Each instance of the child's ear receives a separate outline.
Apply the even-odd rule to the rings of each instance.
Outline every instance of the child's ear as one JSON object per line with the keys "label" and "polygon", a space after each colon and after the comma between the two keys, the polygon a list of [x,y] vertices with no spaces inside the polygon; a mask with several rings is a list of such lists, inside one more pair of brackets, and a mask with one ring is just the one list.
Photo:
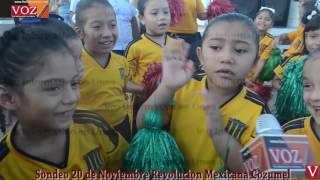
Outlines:
{"label": "child's ear", "polygon": [[202,56],[202,51],[201,47],[197,47],[196,51],[197,55],[198,58],[201,64],[204,64],[203,55]]}
{"label": "child's ear", "polygon": [[8,110],[15,110],[17,106],[17,103],[16,98],[13,93],[14,92],[8,91],[10,90],[2,85],[0,85],[0,106],[1,106]]}
{"label": "child's ear", "polygon": [[143,16],[139,15],[139,20],[142,25],[145,25]]}
{"label": "child's ear", "polygon": [[80,36],[81,36],[81,31],[80,27],[76,26],[73,27],[73,28],[76,33]]}

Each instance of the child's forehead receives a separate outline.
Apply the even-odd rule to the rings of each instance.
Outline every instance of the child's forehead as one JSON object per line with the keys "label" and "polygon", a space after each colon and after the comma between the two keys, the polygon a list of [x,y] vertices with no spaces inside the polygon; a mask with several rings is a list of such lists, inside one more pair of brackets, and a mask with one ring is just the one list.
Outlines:
{"label": "child's forehead", "polygon": [[86,22],[91,21],[96,21],[98,20],[103,21],[113,19],[115,19],[115,13],[112,7],[104,6],[105,5],[100,5],[95,3],[91,6],[87,8],[82,12],[81,13],[82,16]]}
{"label": "child's forehead", "polygon": [[[307,75],[311,74],[318,73],[318,72],[320,68],[320,54],[315,55],[317,56],[312,57],[308,60],[305,62],[304,66],[303,70],[304,68],[304,74]],[[317,78],[318,76],[320,80],[320,76],[317,75]]]}
{"label": "child's forehead", "polygon": [[255,40],[255,35],[252,30],[241,22],[219,22],[213,25],[212,25],[208,31],[208,33],[206,39],[210,40],[211,39],[230,39],[237,40],[250,41]]}

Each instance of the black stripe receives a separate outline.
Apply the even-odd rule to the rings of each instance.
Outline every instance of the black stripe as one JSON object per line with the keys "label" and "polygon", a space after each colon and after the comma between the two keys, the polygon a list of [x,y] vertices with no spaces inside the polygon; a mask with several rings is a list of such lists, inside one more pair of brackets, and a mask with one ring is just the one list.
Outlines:
{"label": "black stripe", "polygon": [[128,53],[129,50],[132,45],[138,41],[142,39],[141,35],[139,38],[135,39],[128,43],[128,44],[125,51],[124,56],[127,57]]}
{"label": "black stripe", "polygon": [[232,135],[235,130],[236,126],[237,128],[238,123],[237,122],[232,120],[232,125],[230,129],[229,134]]}
{"label": "black stripe", "polygon": [[232,123],[231,119],[229,119],[226,127],[225,128],[226,131],[229,131],[230,127]]}
{"label": "black stripe", "polygon": [[5,137],[5,139],[4,137],[0,143],[0,163],[6,156],[6,154],[7,156],[9,152],[10,152],[8,147],[6,143],[6,138],[8,137]]}
{"label": "black stripe", "polygon": [[271,38],[274,39],[274,36],[269,33],[266,33],[266,37],[267,36]]}
{"label": "black stripe", "polygon": [[51,166],[58,167],[56,168],[62,169],[66,168],[69,158],[70,136],[70,129],[65,130],[66,137],[65,154],[65,160],[64,158],[63,162],[59,163],[58,164],[45,159],[40,158],[29,154],[24,151],[24,149],[19,149],[14,140],[16,135],[15,132],[18,125],[18,123],[16,123],[16,124],[13,128],[11,134],[12,132],[12,136],[10,139],[11,143],[15,150],[24,155],[25,156],[29,157],[31,159],[47,164]]}
{"label": "black stripe", "polygon": [[291,126],[297,124],[301,124],[304,128],[304,120],[307,118],[305,117],[301,118],[299,118],[297,119],[291,120],[283,125],[282,124],[282,129],[284,129],[288,126]]}
{"label": "black stripe", "polygon": [[198,70],[195,72],[194,73],[192,78],[198,81],[200,81],[204,78],[206,74],[200,70]]}
{"label": "black stripe", "polygon": [[237,92],[233,95],[235,96],[233,96],[228,100],[219,107],[222,108],[226,105],[236,97],[240,94],[244,86],[241,84],[238,88]]}
{"label": "black stripe", "polygon": [[126,118],[119,124],[114,127],[125,139],[128,142],[130,142],[132,137],[131,136],[131,128],[129,118],[127,115]]}
{"label": "black stripe", "polygon": [[95,113],[89,111],[83,110],[78,110],[73,114],[74,123],[83,124],[92,124],[103,130],[104,134],[108,136],[111,141],[114,145],[115,147],[110,152],[114,151],[118,145],[119,143],[119,134],[111,127],[110,126],[102,117]]}
{"label": "black stripe", "polygon": [[245,128],[246,130],[246,125],[242,123],[242,122],[238,120],[238,127],[235,133],[234,132],[234,137],[239,140],[240,140],[240,135],[239,137],[240,132],[242,132]]}
{"label": "black stripe", "polygon": [[[239,138],[238,139],[240,140],[243,134],[247,128],[246,126],[245,128],[243,128],[241,132],[239,134]],[[252,136],[251,135],[251,137],[252,137]],[[254,137],[253,136],[253,138],[254,138]]]}
{"label": "black stripe", "polygon": [[271,114],[271,112],[265,100],[261,97],[248,90],[247,91],[247,92],[245,96],[245,100],[246,99],[250,101],[263,107],[262,112],[260,113],[265,114]]}
{"label": "black stripe", "polygon": [[89,156],[85,156],[84,159],[85,160],[89,170],[93,170],[93,167],[91,162],[89,158]]}
{"label": "black stripe", "polygon": [[311,118],[310,123],[311,129],[315,137],[317,138],[318,142],[320,142],[320,138],[316,132],[315,127],[315,123],[316,123],[314,119],[315,118]]}
{"label": "black stripe", "polygon": [[286,132],[290,130],[296,129],[300,129],[305,127],[304,126],[303,124],[294,124],[287,126],[284,128],[283,127],[284,132]]}

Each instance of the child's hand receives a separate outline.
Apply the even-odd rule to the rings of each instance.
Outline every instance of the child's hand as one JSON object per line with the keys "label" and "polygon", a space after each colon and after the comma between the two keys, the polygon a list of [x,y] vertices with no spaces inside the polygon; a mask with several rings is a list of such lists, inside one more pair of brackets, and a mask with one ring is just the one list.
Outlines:
{"label": "child's hand", "polygon": [[204,103],[203,108],[206,113],[206,124],[210,137],[212,137],[218,134],[223,132],[224,130],[221,118],[219,107],[220,106],[217,99],[214,94],[214,93],[209,90],[209,92],[206,88],[201,94],[204,98],[205,99]]}
{"label": "child's hand", "polygon": [[174,40],[169,44],[171,45],[166,45],[163,49],[162,62],[163,70],[163,75],[161,84],[165,85],[166,87],[175,91],[186,83],[191,79],[194,72],[194,69],[193,62],[189,60],[186,59],[188,53],[189,47],[189,45],[182,40]]}
{"label": "child's hand", "polygon": [[276,49],[278,46],[280,42],[280,37],[275,37],[272,44],[273,49]]}

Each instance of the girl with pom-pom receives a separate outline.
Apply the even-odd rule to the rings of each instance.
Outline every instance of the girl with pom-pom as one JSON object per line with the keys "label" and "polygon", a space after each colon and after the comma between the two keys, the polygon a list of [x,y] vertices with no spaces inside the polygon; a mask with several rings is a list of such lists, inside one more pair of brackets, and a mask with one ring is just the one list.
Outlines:
{"label": "girl with pom-pom", "polygon": [[[163,61],[163,76],[159,86],[142,106],[139,111],[137,121],[138,128],[143,128],[147,126],[145,116],[149,111],[160,110],[164,110],[167,114],[164,124],[169,126],[169,132],[173,136],[185,159],[187,168],[194,172],[205,172],[205,170],[213,170],[215,171],[229,169],[235,171],[240,171],[244,170],[241,157],[240,150],[243,146],[254,138],[255,130],[255,122],[258,116],[262,113],[269,113],[266,103],[259,97],[242,85],[244,81],[257,59],[259,38],[259,32],[253,21],[246,16],[236,13],[231,13],[214,18],[208,25],[204,33],[202,44],[197,50],[198,56],[204,66],[205,76],[201,77],[193,77],[194,69],[192,61],[187,60],[188,49],[182,40],[174,40],[171,44],[164,48]],[[141,159],[144,155],[142,152]],[[167,102],[171,102],[169,106]]]}
{"label": "girl with pom-pom", "polygon": [[[146,31],[140,38],[133,41],[128,45],[126,52],[126,56],[129,62],[130,71],[132,75],[132,82],[137,85],[143,87],[143,90],[134,94],[133,101],[133,113],[134,119],[139,108],[148,95],[150,95],[156,87],[161,75],[162,50],[163,46],[171,42],[173,39],[166,35],[166,33],[170,25],[171,19],[169,5],[167,0],[139,0],[138,3],[139,17],[142,23],[145,27]],[[136,130],[135,129],[136,125],[133,122],[133,134]]]}
{"label": "girl with pom-pom", "polygon": [[316,6],[315,9],[310,14],[306,14],[305,18],[307,21],[304,32],[305,40],[305,44],[304,55],[297,61],[293,61],[289,63],[285,66],[283,74],[283,78],[281,81],[281,86],[278,93],[275,105],[276,109],[276,114],[279,121],[283,124],[287,122],[288,120],[297,118],[307,116],[309,113],[307,109],[303,100],[302,70],[303,66],[308,54],[318,48],[320,48],[320,38],[319,34],[320,30],[320,14],[319,10]]}

